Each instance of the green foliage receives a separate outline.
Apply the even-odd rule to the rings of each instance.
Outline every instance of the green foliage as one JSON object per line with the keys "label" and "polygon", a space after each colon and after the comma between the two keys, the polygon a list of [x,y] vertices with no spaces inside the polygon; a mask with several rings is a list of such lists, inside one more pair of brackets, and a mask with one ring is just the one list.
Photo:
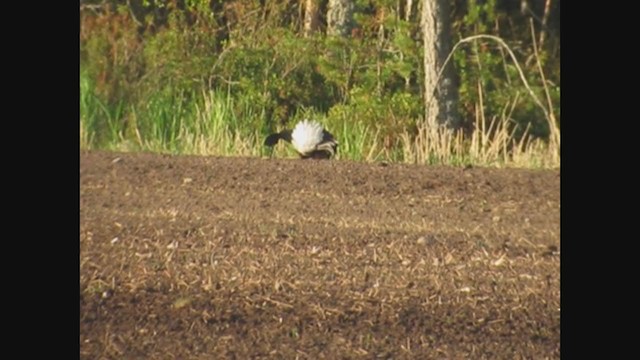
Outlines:
{"label": "green foliage", "polygon": [[81,71],[80,78],[80,118],[83,128],[87,135],[86,142],[88,146],[94,146],[99,147],[108,146],[121,139],[121,131],[123,122],[124,102],[120,101],[111,104],[101,99],[96,93],[94,81],[88,76],[86,71]]}
{"label": "green foliage", "polygon": [[[217,153],[226,153],[239,144],[253,144],[260,150],[260,137],[305,117],[321,120],[341,138],[341,158],[407,160],[400,143],[415,136],[424,112],[422,85],[424,77],[418,7],[415,2],[408,20],[404,2],[384,0],[355,1],[355,26],[351,37],[323,37],[324,23],[314,36],[302,37],[304,12],[299,2],[265,2],[254,0],[216,1],[192,0],[178,1],[146,0],[142,2],[112,1],[100,11],[81,11],[80,55],[80,104],[82,129],[86,146],[111,148],[121,143],[132,149],[157,149],[174,152],[198,152],[197,146],[212,149],[205,137],[214,137],[221,145]],[[513,63],[495,43],[477,41],[459,48],[453,59],[459,82],[460,111],[473,128],[480,103],[486,116],[502,116],[507,105],[514,107],[506,114],[518,137],[525,133],[546,139],[550,131],[548,123],[525,89]],[[454,41],[479,33],[492,33],[503,37],[513,48],[533,90],[540,99],[546,99],[545,88],[533,54],[527,21],[511,22],[515,14],[498,1],[456,0],[454,8]],[[550,37],[538,56],[545,73],[555,116],[560,119],[559,44]],[[326,11],[327,2],[318,2],[322,11]]]}
{"label": "green foliage", "polygon": [[[516,137],[522,137],[528,127],[530,135],[541,138],[548,138],[550,131],[543,112],[528,95],[524,85],[520,79],[514,64],[504,50],[499,45],[483,40],[478,40],[454,54],[454,62],[460,78],[459,92],[460,96],[460,110],[468,120],[474,118],[477,105],[482,96],[484,111],[489,114],[499,114],[506,104],[518,101],[511,115],[516,131]],[[481,1],[473,0],[466,0],[466,13],[455,25],[459,39],[475,34],[496,32],[508,39],[509,34],[501,34],[507,23],[511,23],[508,14],[499,8],[496,0]],[[537,68],[532,47],[513,46],[520,65],[525,67],[524,72],[538,98],[545,98],[543,81]],[[559,108],[560,98],[559,87],[553,85],[550,94],[552,103],[557,106],[556,116],[559,120]],[[522,21],[523,26],[519,29],[525,39],[531,42],[528,22]],[[547,59],[547,53],[543,49],[539,57],[543,67]],[[551,76],[559,78],[559,66],[556,73]]]}

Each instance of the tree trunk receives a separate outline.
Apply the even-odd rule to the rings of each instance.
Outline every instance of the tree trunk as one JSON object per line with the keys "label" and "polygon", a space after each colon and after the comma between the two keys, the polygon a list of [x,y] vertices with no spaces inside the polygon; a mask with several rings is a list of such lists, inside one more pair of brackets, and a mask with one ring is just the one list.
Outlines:
{"label": "tree trunk", "polygon": [[319,11],[318,0],[305,0],[304,33],[305,37],[308,37],[315,33],[319,26]]}
{"label": "tree trunk", "polygon": [[551,0],[546,0],[544,10],[541,27],[539,41],[539,45],[540,49],[543,49],[546,36],[547,29],[547,25],[549,17],[551,5]]}
{"label": "tree trunk", "polygon": [[421,15],[421,24],[423,36],[424,53],[425,85],[424,99],[425,103],[425,120],[430,129],[435,129],[440,125],[446,125],[453,128],[458,128],[462,125],[456,109],[458,97],[454,70],[451,60],[447,65],[438,80],[438,75],[452,47],[451,40],[449,0],[423,0]]}
{"label": "tree trunk", "polygon": [[328,5],[327,22],[329,35],[335,36],[348,37],[351,31],[353,12],[353,0],[329,0]]}
{"label": "tree trunk", "polygon": [[411,18],[412,9],[413,5],[413,0],[406,0],[405,13],[405,21],[409,22]]}

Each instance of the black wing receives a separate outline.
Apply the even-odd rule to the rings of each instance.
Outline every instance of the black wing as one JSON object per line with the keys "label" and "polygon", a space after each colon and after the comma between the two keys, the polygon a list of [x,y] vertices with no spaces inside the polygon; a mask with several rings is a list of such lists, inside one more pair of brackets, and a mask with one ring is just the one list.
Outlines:
{"label": "black wing", "polygon": [[276,145],[279,140],[284,140],[290,143],[291,141],[291,136],[292,130],[283,130],[283,131],[269,135],[265,140],[264,145],[272,147],[272,146]]}

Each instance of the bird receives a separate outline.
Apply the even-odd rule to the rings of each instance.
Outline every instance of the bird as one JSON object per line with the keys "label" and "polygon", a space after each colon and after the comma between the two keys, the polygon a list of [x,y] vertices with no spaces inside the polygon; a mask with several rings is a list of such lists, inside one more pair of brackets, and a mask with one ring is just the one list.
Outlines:
{"label": "bird", "polygon": [[296,151],[302,159],[329,159],[337,153],[338,143],[332,134],[325,129],[319,122],[306,119],[297,123],[293,130],[289,129],[283,130],[277,133],[271,134],[265,138],[264,146],[274,147],[280,139],[291,143]]}

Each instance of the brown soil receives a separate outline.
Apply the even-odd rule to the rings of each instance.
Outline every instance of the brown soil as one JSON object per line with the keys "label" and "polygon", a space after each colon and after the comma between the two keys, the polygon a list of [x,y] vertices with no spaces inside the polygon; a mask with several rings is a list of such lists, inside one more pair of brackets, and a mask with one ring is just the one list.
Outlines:
{"label": "brown soil", "polygon": [[80,152],[80,359],[246,359],[250,358],[305,359],[463,359],[559,359],[560,352],[560,171],[515,170],[366,164],[343,161],[199,157],[93,152]]}

